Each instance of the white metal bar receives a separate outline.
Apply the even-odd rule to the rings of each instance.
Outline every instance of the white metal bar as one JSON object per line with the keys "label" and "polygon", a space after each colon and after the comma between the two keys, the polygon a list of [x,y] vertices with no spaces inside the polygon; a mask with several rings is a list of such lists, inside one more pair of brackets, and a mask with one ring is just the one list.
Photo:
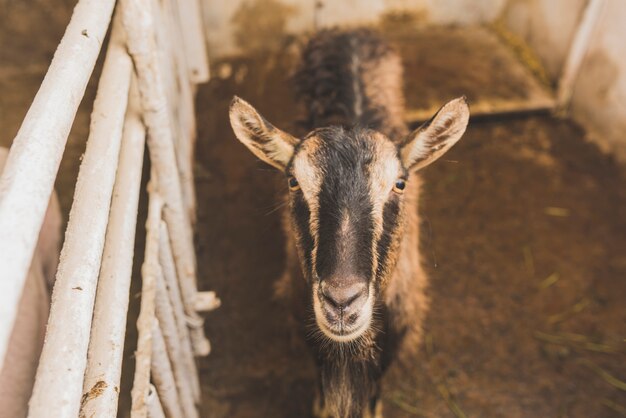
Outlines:
{"label": "white metal bar", "polygon": [[159,258],[163,274],[167,288],[175,319],[177,328],[181,343],[181,349],[184,362],[193,392],[193,398],[198,403],[200,399],[200,388],[199,379],[190,341],[189,330],[188,330],[177,277],[166,224],[162,220],[160,228],[160,235]]}
{"label": "white metal bar", "polygon": [[205,291],[203,292],[198,292],[196,295],[195,310],[198,312],[208,312],[218,308],[221,304],[221,300],[219,299],[214,291]]}
{"label": "white metal bar", "polygon": [[168,418],[184,418],[185,416],[180,402],[179,395],[176,387],[175,380],[170,361],[168,357],[166,344],[160,329],[160,323],[155,319],[152,331],[152,358],[151,365],[152,379],[160,396],[165,413]]}
{"label": "white metal bar", "polygon": [[[172,129],[174,137],[175,150],[184,203],[189,219],[195,223],[195,193],[193,181],[193,143],[195,131],[195,126],[189,122],[194,120],[193,100],[184,48],[179,47],[184,44],[178,20],[175,15],[177,11],[172,4],[173,0],[160,1],[154,8],[154,19],[158,61],[160,66]],[[192,129],[188,128],[192,125]]]}
{"label": "white metal bar", "polygon": [[[165,203],[164,215],[169,229],[171,242],[186,309],[188,315],[197,317],[193,307],[193,302],[197,290],[196,277],[196,262],[190,223],[184,205],[173,139],[173,130],[167,112],[167,106],[162,79],[155,51],[155,37],[151,9],[155,5],[139,0],[121,0],[122,14],[128,38],[128,48],[133,59],[138,76],[138,83],[144,111],[144,117],[148,130],[148,145],[152,163],[158,174],[160,191]],[[208,355],[209,346],[201,327],[192,328],[192,339],[195,355]]]}
{"label": "white metal bar", "polygon": [[150,387],[147,401],[148,409],[148,418],[166,418],[163,409],[158,393],[153,385],[150,385]]}
{"label": "white metal bar", "polygon": [[0,264],[2,271],[0,282],[0,361],[3,361],[9,336],[12,329],[25,278],[29,267],[70,129],[95,63],[107,30],[115,0],[80,0],[77,5],[55,54],[48,71],[14,141],[4,170],[0,179]]}
{"label": "white metal bar", "polygon": [[190,379],[183,355],[183,351],[181,347],[181,338],[178,332],[177,325],[163,274],[157,275],[156,290],[156,315],[160,325],[160,330],[169,354],[170,363],[172,369],[180,403],[186,418],[197,418],[198,414],[194,402],[194,395],[193,390],[190,386]]}
{"label": "white metal bar", "polygon": [[127,104],[132,64],[123,44],[124,36],[120,32],[120,21],[116,19],[112,32],[111,43],[106,56],[91,119],[91,129],[78,177],[72,206],[54,288],[46,338],[42,352],[30,404],[29,418],[49,417],[50,411],[54,411],[55,417],[76,417],[79,412],[96,289],[109,214],[112,193],[119,156],[123,125]]}
{"label": "white metal bar", "polygon": [[182,29],[184,43],[183,44],[185,51],[190,74],[191,81],[197,84],[208,81],[209,77],[209,67],[206,46],[206,42],[203,29],[202,16],[202,12],[199,0],[177,0],[180,25]]}
{"label": "white metal bar", "polygon": [[582,19],[577,29],[569,51],[561,78],[559,82],[557,96],[557,108],[561,111],[565,111],[569,105],[573,92],[574,87],[578,74],[588,50],[591,39],[599,17],[605,4],[605,0],[589,0],[584,12]]}
{"label": "white metal bar", "polygon": [[[193,175],[194,147],[196,135],[194,101],[189,72],[184,49],[178,48],[171,48],[172,60],[175,64],[178,96],[176,102],[172,103],[173,107],[178,137],[177,146],[177,158],[183,196],[190,220],[195,224],[196,216],[196,199]],[[181,23],[177,17],[178,13],[176,0],[165,0],[163,4],[163,11],[171,39],[171,45],[184,45]]]}
{"label": "white metal bar", "polygon": [[[180,93],[181,106],[178,107],[182,127],[186,130],[185,138],[190,138],[192,144],[195,139],[196,132],[194,104],[194,91],[192,87],[194,84],[190,77],[189,70],[184,50],[180,48],[174,48],[173,52],[175,56],[177,76],[179,85]],[[180,45],[184,44],[182,23],[179,17],[177,0],[165,0],[165,11],[172,36],[172,41],[173,45]],[[193,146],[190,150],[193,151]],[[191,158],[190,162],[194,161]]]}
{"label": "white metal bar", "polygon": [[[163,1],[152,2],[152,15],[155,37],[155,52],[162,76],[163,88],[168,105],[168,111],[172,112],[172,118],[175,111],[176,95],[176,81],[175,63],[173,55],[173,49],[172,40],[166,23],[167,19],[164,9],[165,5]],[[177,138],[175,138],[175,144],[177,145]]]}
{"label": "white metal bar", "polygon": [[129,103],[125,121],[118,168],[113,194],[104,250],[96,297],[88,355],[88,361],[83,388],[84,395],[97,385],[102,389],[98,397],[83,397],[84,401],[81,406],[81,416],[116,416],[117,412],[121,372],[133,261],[137,215],[145,144],[145,129],[141,119],[139,98],[133,80],[129,95]]}
{"label": "white metal bar", "polygon": [[133,386],[131,394],[132,399],[131,418],[147,418],[147,407],[146,400],[149,394],[150,374],[150,369],[152,354],[153,334],[152,336],[155,314],[156,280],[161,271],[158,260],[159,232],[163,202],[161,198],[156,192],[156,176],[153,169],[148,187],[149,198],[148,217],[146,223],[146,246],[142,271],[142,287],[140,311],[137,323],[138,335]]}

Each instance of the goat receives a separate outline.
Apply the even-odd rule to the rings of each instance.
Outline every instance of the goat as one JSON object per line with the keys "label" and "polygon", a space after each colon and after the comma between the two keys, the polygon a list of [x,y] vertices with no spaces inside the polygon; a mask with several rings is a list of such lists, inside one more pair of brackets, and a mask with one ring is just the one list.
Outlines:
{"label": "goat", "polygon": [[329,29],[317,33],[305,46],[295,78],[297,96],[307,110],[307,135],[300,139],[278,129],[265,119],[248,103],[236,96],[230,105],[230,121],[236,137],[256,156],[284,173],[289,191],[283,221],[286,237],[286,269],[276,286],[277,294],[287,302],[315,358],[319,377],[317,398],[313,409],[316,416],[343,418],[382,416],[381,378],[401,346],[412,350],[419,345],[422,320],[429,304],[425,292],[427,278],[420,264],[418,205],[420,181],[415,173],[439,158],[462,137],[469,119],[469,108],[464,97],[447,102],[430,120],[410,133],[403,121],[402,65],[398,54],[373,31],[365,29],[348,30]]}

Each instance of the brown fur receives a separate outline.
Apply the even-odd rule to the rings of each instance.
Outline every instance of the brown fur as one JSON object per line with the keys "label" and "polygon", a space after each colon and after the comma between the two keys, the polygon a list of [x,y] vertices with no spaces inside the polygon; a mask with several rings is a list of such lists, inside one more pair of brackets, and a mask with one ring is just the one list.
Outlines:
{"label": "brown fur", "polygon": [[397,251],[397,263],[384,293],[385,304],[389,307],[389,311],[392,316],[391,325],[399,332],[404,329],[408,330],[406,331],[401,352],[401,359],[405,359],[420,347],[422,334],[422,324],[429,306],[429,301],[426,291],[428,284],[428,278],[422,267],[419,246],[420,241],[419,230],[420,221],[418,211],[419,196],[421,187],[421,180],[415,175],[411,180],[411,185],[405,193],[405,209],[404,234],[400,244],[394,251]]}

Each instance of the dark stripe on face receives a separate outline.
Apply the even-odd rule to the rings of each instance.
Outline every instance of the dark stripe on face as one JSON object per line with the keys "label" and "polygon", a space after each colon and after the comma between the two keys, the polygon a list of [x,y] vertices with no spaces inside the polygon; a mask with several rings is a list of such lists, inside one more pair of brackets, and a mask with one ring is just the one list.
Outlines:
{"label": "dark stripe on face", "polygon": [[[350,274],[369,281],[372,275],[373,263],[372,245],[374,232],[369,184],[369,169],[373,156],[367,142],[359,139],[359,133],[350,132],[354,137],[349,139],[345,137],[346,133],[343,129],[327,129],[319,131],[317,135],[325,141],[333,141],[333,147],[324,147],[325,151],[321,156],[325,170],[319,195],[319,223],[316,268],[318,275],[321,279],[340,279]],[[347,215],[349,221],[344,224]]]}
{"label": "dark stripe on face", "polygon": [[377,275],[377,284],[384,276],[385,271],[389,266],[389,251],[392,245],[394,239],[398,233],[400,206],[400,200],[398,196],[392,195],[383,208],[383,232],[379,240],[377,245],[378,263],[376,275]]}
{"label": "dark stripe on face", "polygon": [[311,280],[310,274],[312,265],[312,253],[314,245],[314,242],[309,229],[310,215],[310,210],[302,194],[297,192],[294,197],[292,208],[292,214],[299,239],[305,270],[305,274],[308,280]]}

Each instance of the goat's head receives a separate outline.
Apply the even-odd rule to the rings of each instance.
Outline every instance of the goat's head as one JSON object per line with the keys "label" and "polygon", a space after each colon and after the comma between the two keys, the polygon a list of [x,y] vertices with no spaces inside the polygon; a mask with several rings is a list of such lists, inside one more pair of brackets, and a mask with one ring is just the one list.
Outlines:
{"label": "goat's head", "polygon": [[300,140],[274,127],[248,103],[236,97],[231,104],[230,120],[237,138],[262,160],[285,173],[289,195],[291,224],[304,274],[310,285],[316,323],[320,330],[333,341],[346,342],[357,339],[371,326],[374,307],[383,294],[396,262],[404,225],[405,203],[403,193],[411,180],[410,174],[426,166],[444,154],[464,133],[469,117],[469,110],[464,98],[455,99],[443,106],[432,119],[397,143],[378,132],[366,129],[331,127],[316,129]]}

